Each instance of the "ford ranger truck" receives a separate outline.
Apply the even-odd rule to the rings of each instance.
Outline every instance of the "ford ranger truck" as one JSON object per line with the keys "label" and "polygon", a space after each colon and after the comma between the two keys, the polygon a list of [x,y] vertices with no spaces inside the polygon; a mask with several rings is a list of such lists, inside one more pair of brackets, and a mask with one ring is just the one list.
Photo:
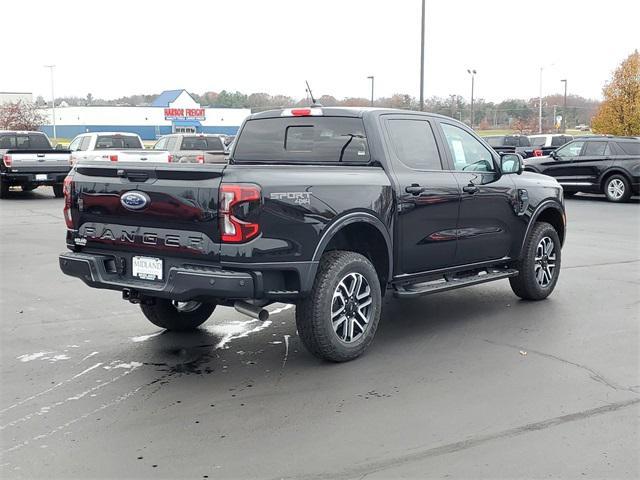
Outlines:
{"label": "ford ranger truck", "polygon": [[54,149],[45,133],[34,131],[0,131],[0,198],[7,198],[11,186],[19,186],[24,191],[30,191],[40,186],[51,186],[56,197],[63,197],[63,181],[70,169],[69,163],[70,151],[62,149]]}
{"label": "ford ranger truck", "polygon": [[209,318],[217,305],[231,306],[262,321],[269,316],[265,307],[274,302],[294,304],[298,334],[310,353],[336,363],[357,358],[371,344],[380,320],[383,295],[411,298],[507,278],[515,294],[526,300],[542,300],[552,293],[558,281],[566,226],[562,188],[553,178],[523,171],[522,157],[512,152],[501,156],[468,127],[448,117],[425,113],[387,109],[313,107],[258,112],[242,124],[227,164],[160,164],[80,162],[65,182],[64,217],[68,228],[66,240],[69,251],[59,256],[61,270],[93,287],[121,291],[124,299],[139,304],[143,315],[157,326],[171,330],[195,329]]}

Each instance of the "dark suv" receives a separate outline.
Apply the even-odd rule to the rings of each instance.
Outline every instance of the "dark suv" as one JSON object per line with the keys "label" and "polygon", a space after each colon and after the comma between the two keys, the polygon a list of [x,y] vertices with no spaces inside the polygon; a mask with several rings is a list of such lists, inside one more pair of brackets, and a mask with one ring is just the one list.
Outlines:
{"label": "dark suv", "polygon": [[563,187],[565,195],[569,196],[579,192],[592,193],[604,193],[610,202],[626,202],[632,195],[640,193],[640,139],[632,137],[593,136],[577,138],[554,151],[548,156],[528,158],[525,162],[525,170],[545,174],[556,178]]}

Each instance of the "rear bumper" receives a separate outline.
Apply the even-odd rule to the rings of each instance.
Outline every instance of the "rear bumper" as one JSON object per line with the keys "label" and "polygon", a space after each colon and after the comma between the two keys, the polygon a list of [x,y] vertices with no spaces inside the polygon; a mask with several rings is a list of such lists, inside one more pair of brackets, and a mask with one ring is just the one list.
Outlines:
{"label": "rear bumper", "polygon": [[[62,184],[68,173],[67,171],[63,172],[14,172],[6,171],[0,173],[0,181],[16,185],[23,184],[30,184],[47,185]],[[47,175],[46,179],[40,180],[36,180],[36,175]]]}
{"label": "rear bumper", "polygon": [[[138,279],[127,274],[130,256],[76,252],[66,252],[59,255],[60,270],[67,275],[78,278],[91,287],[96,288],[122,291],[129,290],[138,295],[185,301],[193,299],[231,300],[252,299],[267,299],[275,301],[291,301],[310,289],[317,266],[317,262],[301,262],[294,264],[265,264],[224,266],[192,265],[167,261],[167,267],[162,281],[153,281]],[[286,278],[294,276],[300,280],[292,282],[296,286],[287,288]],[[125,266],[118,269],[115,264],[122,260]]]}

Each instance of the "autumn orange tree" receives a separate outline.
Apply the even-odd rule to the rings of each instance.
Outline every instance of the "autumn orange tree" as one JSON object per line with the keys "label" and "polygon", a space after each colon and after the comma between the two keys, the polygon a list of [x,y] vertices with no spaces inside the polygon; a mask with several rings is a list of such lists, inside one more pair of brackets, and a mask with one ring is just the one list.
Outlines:
{"label": "autumn orange tree", "polygon": [[592,122],[592,128],[594,132],[605,134],[632,136],[640,135],[640,54],[637,50],[623,61],[613,74],[611,81],[607,83],[603,89],[604,100]]}

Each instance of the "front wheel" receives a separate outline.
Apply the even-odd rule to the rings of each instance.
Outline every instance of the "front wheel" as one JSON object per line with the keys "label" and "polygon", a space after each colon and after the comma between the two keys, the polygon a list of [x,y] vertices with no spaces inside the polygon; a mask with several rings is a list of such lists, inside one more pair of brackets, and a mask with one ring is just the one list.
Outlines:
{"label": "front wheel", "polygon": [[631,196],[631,185],[625,176],[615,174],[605,180],[604,188],[604,192],[608,200],[612,202],[626,202]]}
{"label": "front wheel", "polygon": [[174,331],[183,331],[192,330],[198,327],[207,320],[212,314],[216,306],[215,304],[194,301],[180,302],[171,300],[156,298],[154,302],[150,304],[139,304],[143,313],[150,322],[159,327]]}
{"label": "front wheel", "polygon": [[60,198],[64,196],[63,189],[63,185],[61,184],[56,184],[54,185],[53,186],[53,191],[56,198]]}
{"label": "front wheel", "polygon": [[509,278],[513,292],[522,299],[531,300],[542,300],[551,294],[555,287],[559,276],[561,264],[561,244],[557,233],[553,226],[545,222],[540,222],[535,224],[525,243],[523,250],[523,256],[517,265],[518,276]]}
{"label": "front wheel", "polygon": [[382,299],[380,283],[375,269],[367,258],[355,252],[343,251],[331,251],[322,256],[312,291],[308,297],[300,301],[296,308],[296,323],[299,335],[306,348],[316,357],[335,362],[349,361],[360,356],[371,343],[376,332],[380,316]]}

